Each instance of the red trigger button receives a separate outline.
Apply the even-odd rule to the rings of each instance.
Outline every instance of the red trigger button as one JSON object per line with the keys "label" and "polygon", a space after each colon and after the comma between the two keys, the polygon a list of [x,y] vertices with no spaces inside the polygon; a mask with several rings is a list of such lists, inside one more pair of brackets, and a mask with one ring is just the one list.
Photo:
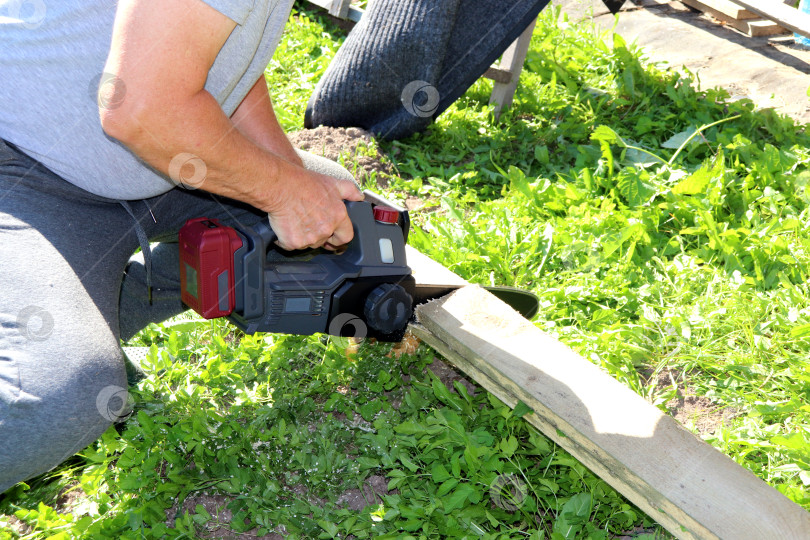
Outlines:
{"label": "red trigger button", "polygon": [[381,206],[377,206],[373,208],[373,212],[374,218],[377,222],[391,224],[396,224],[399,219],[399,213],[396,209]]}

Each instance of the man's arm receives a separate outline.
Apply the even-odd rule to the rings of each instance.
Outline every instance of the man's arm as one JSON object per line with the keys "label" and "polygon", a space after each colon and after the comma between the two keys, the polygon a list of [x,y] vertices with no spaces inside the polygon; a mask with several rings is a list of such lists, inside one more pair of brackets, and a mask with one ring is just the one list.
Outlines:
{"label": "man's arm", "polygon": [[284,133],[275,115],[264,76],[262,75],[231,116],[231,120],[236,127],[259,147],[277,154],[292,163],[299,165],[303,165],[298,155]]}
{"label": "man's arm", "polygon": [[100,108],[102,126],[109,135],[119,140],[152,166],[168,175],[171,161],[179,155],[189,153],[199,157],[205,165],[207,174],[200,188],[210,192],[240,200],[268,213],[281,246],[288,249],[343,244],[352,239],[352,228],[342,200],[362,200],[362,195],[354,184],[309,171],[279,154],[262,148],[236,128],[213,97],[204,88],[209,69],[236,24],[200,0],[121,0],[118,5],[110,51],[104,71],[118,77],[127,88],[123,101],[115,108]]}

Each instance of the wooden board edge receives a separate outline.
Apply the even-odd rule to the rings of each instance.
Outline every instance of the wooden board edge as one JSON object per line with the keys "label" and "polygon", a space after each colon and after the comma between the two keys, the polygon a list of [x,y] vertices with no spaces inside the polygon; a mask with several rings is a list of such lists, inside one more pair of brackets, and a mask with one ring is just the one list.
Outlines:
{"label": "wooden board edge", "polygon": [[681,2],[701,11],[713,13],[719,13],[731,18],[738,20],[755,19],[760,16],[730,1],[702,0],[678,0]]}
{"label": "wooden board edge", "polygon": [[757,37],[772,36],[790,33],[790,30],[781,26],[775,22],[767,20],[758,20],[754,21],[744,21],[746,28],[742,31],[752,37]]}
{"label": "wooden board edge", "polygon": [[500,67],[491,66],[487,70],[483,75],[483,77],[490,79],[496,82],[504,84],[508,84],[512,80],[513,76],[509,70],[500,68]]}
{"label": "wooden board edge", "polygon": [[460,287],[468,284],[468,282],[453,272],[409,245],[406,245],[406,259],[417,284],[453,287]]}
{"label": "wooden board edge", "polygon": [[356,23],[359,22],[364,12],[363,10],[354,7],[350,5],[348,7],[340,5],[341,9],[345,11],[345,15],[338,16],[334,13],[342,13],[339,11],[333,12],[333,8],[335,7],[334,0],[307,0],[307,2],[321,8],[326,10],[333,16],[337,16],[340,18],[352,21]]}

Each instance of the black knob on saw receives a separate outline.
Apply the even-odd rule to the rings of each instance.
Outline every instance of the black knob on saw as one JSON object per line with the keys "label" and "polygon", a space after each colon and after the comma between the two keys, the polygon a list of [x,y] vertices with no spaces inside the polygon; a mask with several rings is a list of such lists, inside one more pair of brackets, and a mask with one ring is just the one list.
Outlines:
{"label": "black knob on saw", "polygon": [[412,314],[413,299],[401,285],[387,283],[380,285],[370,292],[365,302],[364,311],[367,324],[372,328],[384,334],[389,334],[404,328]]}

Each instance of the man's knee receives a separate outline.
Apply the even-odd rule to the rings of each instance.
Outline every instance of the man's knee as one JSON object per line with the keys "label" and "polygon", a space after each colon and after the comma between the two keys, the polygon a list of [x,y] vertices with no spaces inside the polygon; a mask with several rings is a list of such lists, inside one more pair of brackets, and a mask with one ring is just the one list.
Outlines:
{"label": "man's knee", "polygon": [[61,353],[48,356],[37,355],[37,360],[33,360],[32,351],[23,349],[0,351],[0,463],[0,493],[18,482],[49,470],[97,439],[112,423],[123,419],[131,412],[132,403],[127,390],[126,376],[120,348],[100,348],[92,351],[83,346],[74,351],[66,344]]}

